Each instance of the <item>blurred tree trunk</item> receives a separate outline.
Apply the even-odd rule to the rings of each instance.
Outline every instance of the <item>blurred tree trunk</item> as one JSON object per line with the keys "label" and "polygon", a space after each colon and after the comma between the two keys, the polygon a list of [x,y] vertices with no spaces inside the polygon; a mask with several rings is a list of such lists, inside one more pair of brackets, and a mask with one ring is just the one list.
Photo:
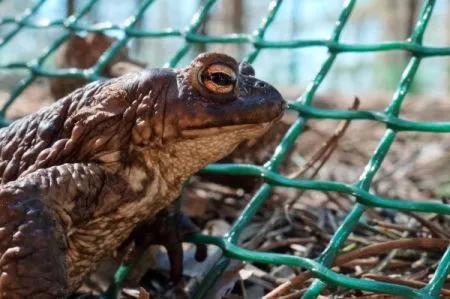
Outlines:
{"label": "blurred tree trunk", "polygon": [[[141,52],[142,48],[142,38],[134,38],[132,41],[133,44],[133,48],[135,53],[139,53],[138,56]],[[145,13],[137,22],[134,27],[134,28],[138,30],[142,30],[143,26],[143,20],[145,17]],[[136,11],[139,6],[139,2],[140,4],[141,0],[135,0],[135,4],[134,6]]]}
{"label": "blurred tree trunk", "polygon": [[[418,11],[419,6],[417,0],[410,0],[408,4],[407,13],[406,29],[407,31],[408,36],[412,36],[411,35],[415,27],[415,25],[417,21]],[[410,52],[405,52],[405,56],[407,60],[408,59],[412,56]]]}
{"label": "blurred tree trunk", "polygon": [[[373,15],[379,15],[381,23],[384,28],[383,33],[383,41],[400,41],[409,38],[417,20],[418,0],[396,1],[384,0],[386,1],[373,1],[372,8]],[[394,52],[384,53],[382,56],[386,66],[393,68],[392,70],[401,73],[412,55],[406,51],[396,51]],[[396,80],[397,74],[392,79]],[[376,13],[377,10],[380,13]]]}
{"label": "blurred tree trunk", "polygon": [[67,17],[68,17],[74,14],[75,10],[75,0],[67,0],[66,4],[67,10],[66,9],[67,13]]}
{"label": "blurred tree trunk", "polygon": [[[195,43],[194,46],[195,56],[197,56],[199,54],[207,51],[207,47],[205,43]],[[197,33],[202,35],[206,35],[207,34],[207,30],[206,30],[210,16],[208,15],[207,15]],[[198,6],[201,7],[205,4],[206,0],[200,0]]]}
{"label": "blurred tree trunk", "polygon": [[413,32],[415,25],[417,21],[418,8],[419,8],[417,0],[410,0],[408,6],[408,13],[406,25],[409,35]]}
{"label": "blurred tree trunk", "polygon": [[[218,10],[217,15],[212,17],[208,23],[206,30],[208,34],[217,35],[221,35],[235,33],[241,33],[244,31],[243,14],[243,0],[227,0],[220,2],[220,6]],[[223,44],[219,45],[215,45],[211,46],[212,50],[217,51],[224,52],[236,58],[240,58],[242,55],[242,48],[243,48],[241,44]]]}

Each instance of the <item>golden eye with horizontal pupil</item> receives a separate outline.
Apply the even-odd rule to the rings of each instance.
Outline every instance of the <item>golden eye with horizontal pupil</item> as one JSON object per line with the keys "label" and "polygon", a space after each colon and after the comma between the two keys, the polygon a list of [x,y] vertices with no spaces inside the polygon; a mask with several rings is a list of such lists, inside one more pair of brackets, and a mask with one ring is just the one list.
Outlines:
{"label": "golden eye with horizontal pupil", "polygon": [[223,64],[215,64],[208,67],[201,72],[200,76],[200,80],[203,85],[209,90],[215,93],[224,94],[232,92],[236,84],[236,75],[235,71],[231,68]]}

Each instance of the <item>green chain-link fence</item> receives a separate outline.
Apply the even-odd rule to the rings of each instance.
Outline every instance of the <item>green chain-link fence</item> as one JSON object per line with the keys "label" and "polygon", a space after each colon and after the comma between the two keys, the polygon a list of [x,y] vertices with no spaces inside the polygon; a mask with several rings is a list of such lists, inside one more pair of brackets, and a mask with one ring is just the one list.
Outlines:
{"label": "green chain-link fence", "polygon": [[[226,268],[231,258],[262,263],[283,264],[304,268],[312,272],[316,278],[302,298],[316,298],[328,284],[371,292],[391,294],[408,298],[438,298],[450,267],[450,249],[447,250],[429,283],[421,289],[383,282],[354,278],[333,272],[330,268],[337,254],[367,207],[381,207],[395,210],[450,214],[450,206],[432,201],[414,201],[379,197],[369,192],[372,181],[396,137],[397,132],[414,131],[442,133],[450,132],[450,122],[421,122],[409,121],[398,117],[401,106],[423,58],[450,55],[450,47],[430,47],[422,45],[423,36],[431,16],[435,0],[424,0],[414,31],[407,40],[364,45],[340,43],[339,38],[358,0],[346,0],[330,39],[321,40],[304,40],[270,41],[264,39],[264,35],[276,16],[283,1],[275,0],[270,3],[268,11],[257,31],[252,34],[234,34],[218,36],[209,36],[198,34],[198,30],[217,1],[208,0],[193,17],[190,25],[185,30],[169,29],[158,31],[136,30],[135,25],[154,1],[142,0],[136,12],[122,25],[89,26],[80,24],[79,20],[91,10],[96,0],[87,1],[72,17],[43,23],[30,19],[47,0],[40,0],[20,16],[3,17],[0,21],[0,26],[11,25],[16,26],[0,39],[0,49],[23,29],[34,28],[44,30],[51,27],[66,28],[66,33],[56,39],[40,57],[29,62],[2,64],[0,69],[24,69],[29,73],[18,85],[0,110],[0,126],[9,124],[4,117],[7,109],[20,94],[38,77],[75,77],[95,80],[99,78],[102,71],[118,50],[126,44],[129,38],[153,38],[176,37],[184,39],[185,43],[166,65],[173,67],[184,57],[194,43],[231,43],[250,44],[254,48],[245,59],[252,64],[262,50],[271,48],[286,49],[313,47],[324,47],[328,49],[328,56],[315,77],[301,98],[290,104],[290,109],[297,111],[300,115],[287,132],[270,160],[262,167],[252,165],[232,164],[210,165],[203,171],[233,175],[249,175],[262,177],[265,182],[255,194],[228,233],[222,237],[215,237],[198,234],[189,239],[194,242],[218,245],[223,251],[223,256],[210,271],[196,292],[194,298],[202,298]],[[330,241],[328,246],[316,260],[272,253],[252,251],[238,246],[237,241],[241,233],[270,194],[274,186],[338,192],[354,196],[356,203]],[[276,173],[304,127],[309,118],[361,120],[372,120],[386,124],[385,132],[358,181],[351,184],[327,181],[289,179]],[[411,57],[390,103],[384,112],[327,110],[311,107],[316,91],[331,68],[337,56],[344,52],[371,52],[401,50],[411,52]],[[104,32],[110,30],[121,30],[124,34],[103,54],[95,65],[89,70],[51,70],[43,67],[44,61],[75,31]],[[115,278],[118,282],[127,272],[127,268],[121,268]],[[110,291],[115,289],[114,284]]]}

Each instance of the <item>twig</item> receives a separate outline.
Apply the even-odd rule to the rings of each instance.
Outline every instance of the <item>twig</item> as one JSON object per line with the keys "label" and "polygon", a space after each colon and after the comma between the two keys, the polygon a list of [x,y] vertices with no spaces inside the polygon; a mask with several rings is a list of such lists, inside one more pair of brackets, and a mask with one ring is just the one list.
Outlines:
{"label": "twig", "polygon": [[315,242],[318,240],[314,237],[309,237],[307,238],[290,238],[281,240],[264,245],[263,245],[257,250],[262,251],[269,251],[280,248],[280,247],[284,247],[288,246],[292,244],[306,244]]}
{"label": "twig", "polygon": [[240,285],[242,291],[242,295],[243,299],[247,299],[248,298],[246,288],[245,290],[245,285],[243,280],[241,279],[239,279]]}
{"label": "twig", "polygon": [[[427,285],[425,282],[409,279],[404,279],[375,274],[367,274],[362,277],[375,280],[387,282],[404,285],[417,288],[421,288]],[[450,296],[450,290],[448,289],[441,289],[441,295]]]}
{"label": "twig", "polygon": [[[411,249],[413,248],[430,250],[445,249],[450,243],[450,239],[437,239],[413,238],[412,239],[394,240],[376,244],[361,248],[339,256],[336,259],[334,265],[339,266],[355,259],[377,255],[388,252],[396,248],[406,248]],[[279,286],[263,297],[265,299],[274,299],[286,294],[291,288],[296,288],[301,285],[307,280],[314,276],[310,272],[306,271],[301,273],[287,282]]]}
{"label": "twig", "polygon": [[438,266],[439,262],[436,262],[422,270],[415,273],[409,276],[410,279],[417,280],[422,280],[426,278],[430,273],[433,273],[437,266]]}
{"label": "twig", "polygon": [[[317,149],[309,160],[300,169],[286,177],[291,178],[297,178],[302,175],[306,173],[306,171],[312,168],[316,162],[320,161],[318,166],[315,167],[313,173],[307,179],[311,179],[315,177],[323,166],[328,161],[332,154],[338,146],[338,142],[346,132],[350,124],[351,120],[345,120],[340,123],[338,127],[333,134],[321,147]],[[348,110],[357,110],[361,101],[356,97],[355,98],[352,107]],[[297,200],[295,198],[285,202],[285,210],[288,210],[293,203]],[[297,198],[301,197],[305,190],[301,190],[298,195]]]}
{"label": "twig", "polygon": [[443,239],[450,238],[450,234],[447,233],[430,221],[419,215],[411,212],[402,212],[405,214],[415,219],[421,224],[427,228],[428,228],[432,235],[436,237],[443,238]]}
{"label": "twig", "polygon": [[260,245],[267,237],[267,233],[271,231],[279,222],[279,221],[284,219],[283,214],[279,208],[276,208],[273,214],[270,219],[266,222],[262,228],[256,232],[256,233],[250,240],[246,242],[243,246],[250,249],[254,249],[260,246]]}
{"label": "twig", "polygon": [[378,219],[375,219],[368,221],[369,226],[370,225],[374,225],[386,228],[391,229],[406,231],[415,232],[413,233],[422,232],[426,232],[424,231],[418,231],[417,228],[413,228],[405,226],[405,225],[390,223],[384,221],[376,220]]}
{"label": "twig", "polygon": [[[356,259],[344,264],[340,265],[340,266],[348,268],[353,268],[357,266],[366,267],[372,268],[372,267],[376,266],[379,262],[379,258],[373,257],[370,258]],[[386,267],[386,269],[392,269],[410,267],[412,263],[405,261],[396,259],[392,259]]]}
{"label": "twig", "polygon": [[[319,159],[325,155],[325,158],[322,159],[321,164],[323,165],[337,146],[338,140],[344,135],[350,124],[351,120],[346,120],[341,122],[333,134],[320,148],[316,150],[311,159],[308,160],[302,168],[291,174],[286,177],[291,178],[296,178],[302,175],[316,163]],[[351,108],[348,110],[357,110],[360,104],[359,98],[355,97],[354,101]],[[317,173],[321,166],[316,168],[315,173]]]}
{"label": "twig", "polygon": [[[399,250],[399,248],[396,248],[389,252],[389,254],[375,267],[370,271],[372,273],[381,272],[391,260],[395,258]],[[409,236],[411,232],[409,231],[404,231],[402,234],[401,238],[403,239],[408,237]],[[413,219],[409,219],[407,226],[412,228],[414,226],[414,222],[416,222],[411,220]]]}
{"label": "twig", "polygon": [[277,299],[296,299],[301,298],[299,297],[305,293],[306,289],[302,289],[304,290],[299,290],[292,293],[284,296],[281,296]]}

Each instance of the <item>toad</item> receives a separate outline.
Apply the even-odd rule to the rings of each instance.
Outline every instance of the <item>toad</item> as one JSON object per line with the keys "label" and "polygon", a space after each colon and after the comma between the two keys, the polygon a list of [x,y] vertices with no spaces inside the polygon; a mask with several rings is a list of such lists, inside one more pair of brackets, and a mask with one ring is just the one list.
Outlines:
{"label": "toad", "polygon": [[216,161],[228,154],[242,142],[260,136],[282,115],[286,104],[278,91],[270,85],[256,78],[252,67],[244,62],[240,64],[225,54],[207,53],[196,57],[188,67],[180,69],[152,69],[86,85],[51,105],[0,130],[0,298],[64,298],[76,290],[88,274],[95,270],[102,261],[113,254],[129,236],[135,227],[167,208],[178,197],[183,183],[190,176],[209,163]]}

